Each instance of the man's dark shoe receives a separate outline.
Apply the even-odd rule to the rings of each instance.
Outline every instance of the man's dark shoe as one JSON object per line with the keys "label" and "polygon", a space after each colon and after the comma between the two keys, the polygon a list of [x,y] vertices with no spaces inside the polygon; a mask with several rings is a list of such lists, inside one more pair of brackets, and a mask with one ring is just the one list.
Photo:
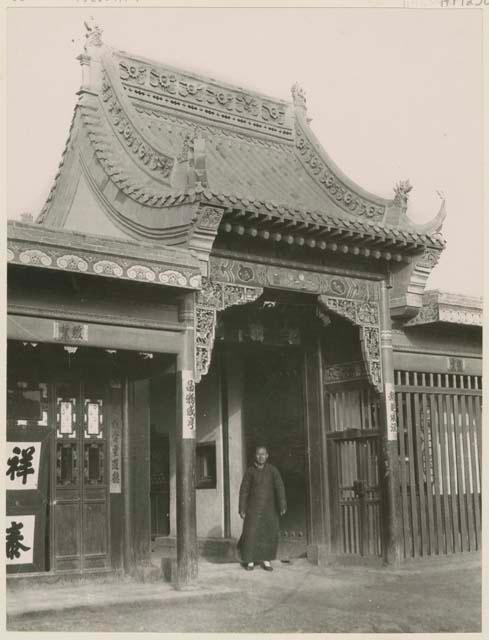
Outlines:
{"label": "man's dark shoe", "polygon": [[273,571],[273,567],[269,564],[262,563],[262,568],[266,571]]}
{"label": "man's dark shoe", "polygon": [[246,571],[250,571],[254,570],[254,565],[252,564],[247,564],[243,565],[243,567]]}

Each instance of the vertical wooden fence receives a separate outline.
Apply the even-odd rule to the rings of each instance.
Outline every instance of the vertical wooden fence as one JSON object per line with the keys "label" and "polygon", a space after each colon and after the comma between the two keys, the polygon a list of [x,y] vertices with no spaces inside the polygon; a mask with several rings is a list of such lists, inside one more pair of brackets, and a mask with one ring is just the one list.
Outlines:
{"label": "vertical wooden fence", "polygon": [[481,548],[481,437],[482,381],[481,376],[395,371],[398,422],[400,472],[403,526],[404,557],[414,557],[447,554],[477,550]]}

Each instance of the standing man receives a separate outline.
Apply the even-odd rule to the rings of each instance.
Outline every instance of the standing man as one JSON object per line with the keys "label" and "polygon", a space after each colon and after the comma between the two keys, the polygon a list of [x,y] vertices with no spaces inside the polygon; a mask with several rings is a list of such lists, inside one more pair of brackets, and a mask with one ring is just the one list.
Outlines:
{"label": "standing man", "polygon": [[240,489],[239,500],[239,514],[244,521],[242,535],[237,545],[240,552],[243,565],[246,570],[253,570],[255,563],[260,563],[264,570],[273,571],[270,561],[276,558],[279,535],[279,517],[284,515],[287,508],[284,484],[278,470],[272,465],[267,462],[269,455],[267,448],[263,446],[258,446],[255,451],[255,460],[253,465],[246,470]]}

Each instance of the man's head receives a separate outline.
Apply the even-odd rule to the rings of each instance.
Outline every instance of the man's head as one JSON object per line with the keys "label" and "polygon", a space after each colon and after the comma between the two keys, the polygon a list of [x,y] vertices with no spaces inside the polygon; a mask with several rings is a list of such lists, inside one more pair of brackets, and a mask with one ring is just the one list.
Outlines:
{"label": "man's head", "polygon": [[262,446],[257,446],[255,450],[255,457],[256,461],[259,465],[263,465],[267,462],[269,455],[267,448],[268,447]]}

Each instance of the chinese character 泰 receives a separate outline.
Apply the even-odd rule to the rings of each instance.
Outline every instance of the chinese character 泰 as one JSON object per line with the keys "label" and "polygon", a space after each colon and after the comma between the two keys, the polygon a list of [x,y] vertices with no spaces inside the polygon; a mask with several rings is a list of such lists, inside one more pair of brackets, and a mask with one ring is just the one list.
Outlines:
{"label": "chinese character \u6cf0", "polygon": [[11,521],[11,526],[6,531],[6,554],[8,559],[20,558],[20,550],[27,551],[31,548],[26,546],[21,542],[24,538],[20,531],[23,527],[23,523],[19,522]]}
{"label": "chinese character \u6cf0", "polygon": [[26,484],[28,475],[36,473],[32,466],[33,455],[36,447],[32,446],[22,450],[17,446],[13,448],[13,453],[16,454],[7,460],[9,466],[6,475],[10,476],[10,480],[14,480],[15,476],[22,477],[22,484]]}

